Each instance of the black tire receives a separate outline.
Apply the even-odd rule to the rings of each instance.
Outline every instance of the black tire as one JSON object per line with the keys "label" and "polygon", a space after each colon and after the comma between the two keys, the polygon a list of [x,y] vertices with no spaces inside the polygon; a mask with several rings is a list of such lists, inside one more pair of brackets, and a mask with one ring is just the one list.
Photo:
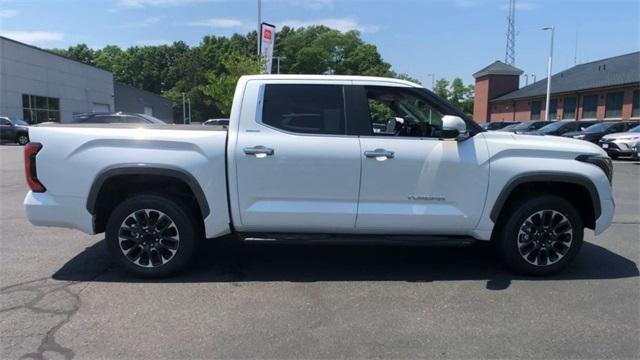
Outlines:
{"label": "black tire", "polygon": [[[584,227],[579,213],[573,205],[563,198],[548,194],[538,194],[518,199],[519,203],[509,209],[499,231],[498,244],[498,250],[501,257],[510,268],[516,272],[529,275],[540,276],[550,275],[558,272],[570,264],[579,251],[583,243]],[[568,231],[566,222],[571,226]]]}
{"label": "black tire", "polygon": [[[106,226],[105,236],[109,251],[118,264],[135,276],[146,278],[158,278],[172,275],[184,269],[189,263],[195,253],[197,245],[202,237],[202,226],[198,223],[198,218],[191,209],[178,200],[154,194],[140,194],[127,199],[115,207],[110,216]],[[166,225],[167,217],[174,225]],[[125,252],[132,258],[139,256],[134,260],[130,259]],[[135,219],[141,219],[140,223],[135,222]],[[132,254],[134,247],[137,252]],[[146,227],[139,225],[147,223]]]}
{"label": "black tire", "polygon": [[27,134],[25,133],[18,133],[16,137],[16,142],[19,144],[24,146],[25,145],[29,142],[29,138]]}

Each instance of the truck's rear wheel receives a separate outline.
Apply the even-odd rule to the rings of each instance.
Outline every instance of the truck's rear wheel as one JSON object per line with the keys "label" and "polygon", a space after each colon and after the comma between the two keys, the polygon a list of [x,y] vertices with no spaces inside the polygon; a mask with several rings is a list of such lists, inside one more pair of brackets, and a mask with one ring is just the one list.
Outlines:
{"label": "truck's rear wheel", "polygon": [[573,205],[564,199],[553,195],[539,194],[521,200],[521,204],[515,207],[509,214],[500,231],[498,247],[502,257],[509,266],[515,271],[531,275],[548,275],[558,272],[570,263],[576,256],[582,244],[584,230],[582,220],[579,213]]}
{"label": "truck's rear wheel", "polygon": [[113,210],[106,227],[106,240],[112,256],[128,271],[137,276],[144,277],[161,277],[173,274],[183,269],[192,258],[200,235],[199,226],[194,221],[195,217],[189,209],[178,201],[160,196],[143,194],[134,196],[124,201]]}

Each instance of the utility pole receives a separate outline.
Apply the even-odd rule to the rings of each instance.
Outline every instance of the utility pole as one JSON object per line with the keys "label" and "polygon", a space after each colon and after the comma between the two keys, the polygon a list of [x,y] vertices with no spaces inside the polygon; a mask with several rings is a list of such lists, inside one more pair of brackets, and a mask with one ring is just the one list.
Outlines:
{"label": "utility pole", "polygon": [[431,77],[432,80],[431,89],[433,92],[435,85],[435,74],[433,73],[429,73],[431,74],[427,74],[427,77]]}
{"label": "utility pole", "polygon": [[183,124],[186,124],[186,113],[185,98],[185,94],[186,93],[182,92],[182,100],[183,118]]}
{"label": "utility pole", "polygon": [[545,116],[545,120],[548,121],[549,113],[550,97],[551,89],[551,84],[552,62],[553,58],[554,36],[554,26],[549,26],[542,29],[544,31],[551,30],[550,51],[548,60],[547,81],[546,99]]}
{"label": "utility pole", "polygon": [[578,45],[578,31],[576,30],[575,44],[574,55],[574,66],[577,65],[577,61]]}

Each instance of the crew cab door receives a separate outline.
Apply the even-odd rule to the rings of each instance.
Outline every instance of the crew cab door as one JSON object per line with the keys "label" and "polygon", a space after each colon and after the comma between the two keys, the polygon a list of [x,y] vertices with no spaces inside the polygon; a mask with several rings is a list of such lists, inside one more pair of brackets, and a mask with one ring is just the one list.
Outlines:
{"label": "crew cab door", "polygon": [[362,177],[360,191],[358,216],[356,224],[358,231],[365,233],[404,234],[465,234],[476,226],[483,211],[489,176],[488,152],[483,136],[474,136],[462,141],[440,139],[442,115],[446,115],[446,107],[421,89],[378,86],[364,86],[362,91],[368,112],[365,116],[371,125],[370,136],[361,136]]}
{"label": "crew cab door", "polygon": [[353,231],[355,224],[360,176],[360,148],[357,136],[346,136],[344,95],[343,84],[288,83],[284,81],[271,80],[259,83],[259,89],[253,89],[254,83],[248,82],[245,99],[251,99],[251,92],[255,90],[259,101],[243,107],[239,129],[233,155],[236,168],[235,179],[229,179],[237,182],[237,209],[232,208],[236,230],[246,232],[320,232],[325,233]]}

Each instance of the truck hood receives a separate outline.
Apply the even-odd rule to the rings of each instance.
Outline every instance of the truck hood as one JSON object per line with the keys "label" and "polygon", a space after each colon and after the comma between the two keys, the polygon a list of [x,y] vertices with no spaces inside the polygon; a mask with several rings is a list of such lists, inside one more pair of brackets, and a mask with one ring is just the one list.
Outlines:
{"label": "truck hood", "polygon": [[494,149],[493,154],[500,151],[538,151],[545,156],[544,154],[551,156],[569,156],[574,157],[581,154],[596,155],[606,155],[606,152],[598,146],[592,143],[576,139],[556,136],[543,136],[533,135],[515,134],[504,132],[483,132],[484,135],[490,148]]}
{"label": "truck hood", "polygon": [[619,133],[614,133],[603,136],[603,140],[615,139],[624,138],[640,138],[640,133],[638,132],[621,132]]}

